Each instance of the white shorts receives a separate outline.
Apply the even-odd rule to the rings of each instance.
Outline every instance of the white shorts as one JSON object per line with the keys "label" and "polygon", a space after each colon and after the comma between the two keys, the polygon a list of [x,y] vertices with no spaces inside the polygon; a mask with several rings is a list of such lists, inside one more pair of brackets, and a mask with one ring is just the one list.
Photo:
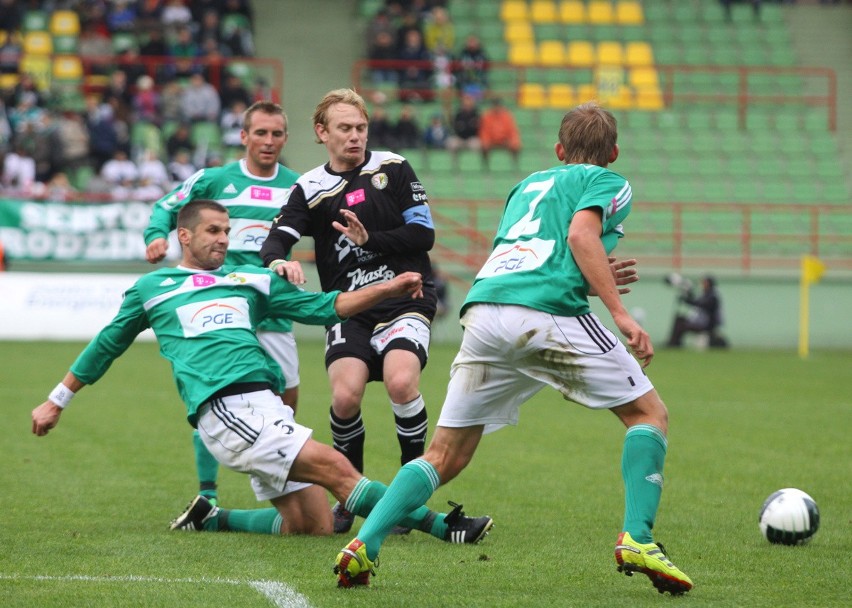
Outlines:
{"label": "white shorts", "polygon": [[300,384],[298,355],[295,337],[292,332],[278,332],[258,330],[257,335],[258,339],[264,349],[281,367],[287,389],[295,388]]}
{"label": "white shorts", "polygon": [[452,365],[447,395],[437,425],[447,427],[466,427],[484,424],[486,433],[518,422],[520,406],[547,385],[554,387],[564,398],[593,409],[606,409],[629,403],[654,388],[637,361],[615,335],[602,325],[597,317],[591,313],[577,317],[562,317],[516,305],[474,304],[467,309],[461,320],[464,330],[461,348]]}
{"label": "white shorts", "polygon": [[287,481],[291,466],[302,448],[312,434],[312,430],[295,422],[292,408],[283,404],[278,396],[269,389],[213,399],[199,407],[198,430],[205,445],[218,462],[233,470],[250,475],[252,487],[259,501],[267,500],[306,488],[312,484]]}

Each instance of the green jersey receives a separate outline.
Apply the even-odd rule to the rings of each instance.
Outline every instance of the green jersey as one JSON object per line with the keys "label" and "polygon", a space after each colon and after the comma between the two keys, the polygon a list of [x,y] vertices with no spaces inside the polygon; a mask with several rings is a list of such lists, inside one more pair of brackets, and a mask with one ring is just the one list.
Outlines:
{"label": "green jersey", "polygon": [[608,254],[623,235],[620,223],[629,215],[632,192],[626,178],[605,168],[593,165],[563,165],[532,174],[514,187],[508,197],[489,258],[478,273],[461,310],[473,303],[482,302],[520,305],[562,316],[576,316],[590,312],[588,297],[589,286],[576,263],[567,243],[569,225],[576,211],[589,208],[601,208],[603,229],[601,238]]}
{"label": "green jersey", "polygon": [[[178,213],[182,206],[191,200],[210,199],[217,201],[228,209],[231,227],[229,247],[225,263],[235,265],[249,264],[263,266],[259,251],[269,232],[273,220],[288,201],[292,187],[299,174],[279,164],[274,175],[268,178],[258,177],[248,171],[245,159],[217,167],[201,169],[154,204],[149,224],[144,233],[145,245],[158,238],[168,238],[169,233],[176,228]],[[280,319],[263,324],[263,330],[287,332],[292,331],[292,322]]]}
{"label": "green jersey", "polygon": [[192,270],[182,267],[160,269],[143,276],[126,292],[118,314],[87,346],[71,367],[71,372],[84,383],[92,384],[105,374],[110,365],[129,347],[139,333],[150,327],[158,339],[161,354],[170,362],[178,392],[186,405],[188,420],[195,426],[197,408],[218,390],[237,382],[264,382],[280,393],[285,388],[281,369],[259,344],[255,332],[260,322],[270,318],[282,318],[313,325],[331,325],[342,321],[335,312],[334,303],[339,292],[321,293],[306,292],[267,269],[250,265],[222,267],[211,271]]}

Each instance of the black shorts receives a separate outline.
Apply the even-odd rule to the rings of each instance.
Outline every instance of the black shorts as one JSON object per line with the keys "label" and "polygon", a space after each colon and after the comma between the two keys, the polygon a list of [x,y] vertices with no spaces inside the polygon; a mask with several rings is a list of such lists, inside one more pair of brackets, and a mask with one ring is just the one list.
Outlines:
{"label": "black shorts", "polygon": [[384,354],[391,350],[406,350],[418,356],[423,370],[427,362],[432,320],[435,315],[437,301],[434,288],[424,288],[424,298],[418,300],[404,299],[395,299],[352,317],[341,323],[327,327],[325,361],[327,367],[338,358],[351,357],[364,361],[369,371],[369,381],[382,381]]}

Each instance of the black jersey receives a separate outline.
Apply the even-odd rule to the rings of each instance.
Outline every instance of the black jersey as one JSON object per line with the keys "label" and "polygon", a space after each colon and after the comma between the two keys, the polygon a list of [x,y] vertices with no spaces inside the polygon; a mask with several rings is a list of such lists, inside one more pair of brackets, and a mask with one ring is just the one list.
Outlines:
{"label": "black jersey", "polygon": [[[266,265],[277,259],[284,259],[294,244],[303,236],[313,236],[317,268],[323,291],[351,291],[388,280],[401,273],[411,270],[420,273],[426,286],[432,288],[432,273],[428,252],[434,244],[434,229],[425,190],[407,160],[401,156],[390,152],[368,152],[364,163],[350,171],[342,173],[333,172],[327,164],[309,171],[298,179],[288,200],[275,220],[260,253]],[[332,221],[342,221],[341,209],[352,210],[370,234],[367,243],[359,247],[332,226]]]}

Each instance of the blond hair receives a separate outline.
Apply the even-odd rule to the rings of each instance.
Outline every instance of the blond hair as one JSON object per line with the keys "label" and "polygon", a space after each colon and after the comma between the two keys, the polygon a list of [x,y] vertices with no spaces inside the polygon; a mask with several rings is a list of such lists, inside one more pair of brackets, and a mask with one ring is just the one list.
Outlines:
{"label": "blond hair", "polygon": [[[369,122],[369,115],[365,101],[354,89],[344,88],[328,91],[313,111],[312,125],[321,125],[327,129],[329,119],[328,112],[331,106],[339,103],[353,106],[358,109],[365,119]],[[316,143],[323,143],[318,136],[314,138]]]}

